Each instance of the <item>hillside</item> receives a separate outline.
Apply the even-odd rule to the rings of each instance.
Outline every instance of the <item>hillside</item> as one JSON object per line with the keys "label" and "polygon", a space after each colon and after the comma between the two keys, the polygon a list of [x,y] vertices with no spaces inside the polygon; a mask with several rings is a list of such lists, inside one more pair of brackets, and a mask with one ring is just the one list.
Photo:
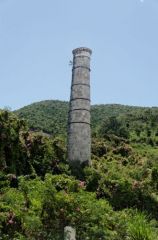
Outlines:
{"label": "hillside", "polygon": [[29,125],[32,130],[42,130],[46,133],[48,133],[54,135],[64,134],[66,130],[67,119],[68,111],[68,104],[67,102],[55,100],[56,101],[46,100],[48,101],[43,101],[31,104],[16,111],[14,112],[21,118],[23,118],[27,120]]}
{"label": "hillside", "polygon": [[[66,134],[67,123],[68,109],[68,102],[55,100],[48,100],[44,101],[38,102],[24,107],[14,112],[20,117],[27,120],[29,125],[31,129],[42,130],[47,133],[49,133],[53,135]],[[138,107],[128,106],[116,104],[109,104],[105,105],[93,105],[91,108],[91,117],[92,129],[94,133],[98,129],[100,125],[102,125],[105,119],[113,116],[117,117],[122,116],[127,116],[129,122],[135,120],[140,121],[141,125],[144,120],[142,119],[144,118],[152,121],[156,121],[156,117],[158,120],[158,108]]]}
{"label": "hillside", "polygon": [[[56,240],[62,240],[64,226],[70,225],[76,228],[77,240],[98,240],[157,240],[158,232],[158,117],[158,108],[144,108],[115,105],[102,105],[92,106],[92,166],[84,169],[78,176],[74,176],[69,167],[66,154],[66,127],[68,107],[68,103],[57,101],[46,101],[36,103],[19,110],[15,114],[5,111],[0,111],[0,239],[9,240],[37,240],[51,239]],[[28,120],[29,125],[25,122],[24,117]],[[52,126],[51,131],[48,126]]]}
{"label": "hillside", "polygon": [[[103,133],[107,131],[126,138],[133,142],[153,144],[154,145],[158,145],[158,108],[154,107],[155,108],[139,107],[127,106],[116,104],[106,105],[93,105],[91,108],[91,114],[92,132],[93,136],[101,137],[106,134]],[[61,135],[66,136],[67,125],[68,109],[68,102],[48,100],[47,101],[43,101],[31,104],[14,112],[21,118],[23,118],[28,121],[28,124],[31,130],[39,131],[40,130],[53,136],[57,136]]]}

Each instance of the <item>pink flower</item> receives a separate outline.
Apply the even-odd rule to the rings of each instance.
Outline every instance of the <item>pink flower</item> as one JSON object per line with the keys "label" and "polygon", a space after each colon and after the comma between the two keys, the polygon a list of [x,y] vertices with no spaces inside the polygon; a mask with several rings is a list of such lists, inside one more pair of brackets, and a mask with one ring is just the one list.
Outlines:
{"label": "pink flower", "polygon": [[79,207],[75,209],[77,210],[75,211],[78,211],[79,213],[80,209]]}
{"label": "pink flower", "polygon": [[8,224],[13,224],[14,222],[11,218],[8,222]]}
{"label": "pink flower", "polygon": [[84,181],[80,181],[79,183],[79,187],[83,188],[84,186],[85,188],[85,182]]}

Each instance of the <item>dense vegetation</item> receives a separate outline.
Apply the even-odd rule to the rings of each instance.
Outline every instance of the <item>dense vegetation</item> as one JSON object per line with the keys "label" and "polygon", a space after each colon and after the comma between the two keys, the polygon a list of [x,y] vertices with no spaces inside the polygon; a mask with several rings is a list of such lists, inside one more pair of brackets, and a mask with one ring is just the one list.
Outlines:
{"label": "dense vegetation", "polygon": [[[68,109],[68,102],[48,100],[47,101],[43,101],[31,104],[14,112],[21,118],[23,118],[28,121],[29,126],[33,131],[37,130],[41,130],[46,133],[56,136],[62,135],[66,136],[67,125]],[[154,107],[153,108],[137,107],[127,106],[116,104],[109,104],[107,105],[93,105],[91,109],[91,118],[93,134],[98,133],[100,126],[105,122],[106,118],[112,117],[116,117],[121,120],[126,121],[126,123],[132,124],[132,130],[134,127],[137,135],[139,135],[139,132],[147,131],[149,128],[149,132],[151,129],[155,132],[154,128],[158,128],[156,123],[158,119],[158,108]]]}
{"label": "dense vegetation", "polygon": [[[93,240],[99,239],[116,240],[158,240],[158,133],[158,108],[142,108],[117,105],[100,105],[92,107],[92,166],[84,169],[80,177],[73,176],[67,162],[66,151],[66,127],[68,106],[67,102],[53,101],[45,101],[28,106],[16,112],[19,116],[7,111],[0,111],[0,239],[9,240],[37,240],[51,239],[56,240],[63,240],[63,230],[65,226],[70,225],[76,228],[78,240],[88,239]],[[21,117],[26,117],[27,123]]]}
{"label": "dense vegetation", "polygon": [[46,133],[51,134],[54,136],[62,135],[66,135],[66,130],[68,114],[68,102],[56,101],[47,100],[47,101],[38,102],[25,107],[15,112],[20,118],[24,118],[27,120],[29,125],[32,130],[41,130],[45,132]]}

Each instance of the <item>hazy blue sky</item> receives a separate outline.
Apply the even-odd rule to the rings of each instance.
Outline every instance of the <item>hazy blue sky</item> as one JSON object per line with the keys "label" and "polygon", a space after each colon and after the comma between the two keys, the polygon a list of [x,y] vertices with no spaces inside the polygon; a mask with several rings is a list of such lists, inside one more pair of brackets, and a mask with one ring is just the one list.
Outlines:
{"label": "hazy blue sky", "polygon": [[72,58],[72,49],[83,46],[90,47],[93,51],[91,69],[91,92],[92,104],[109,103],[118,103],[130,105],[153,106],[158,106],[158,0],[64,0],[0,0],[0,107],[9,106],[13,109],[18,108],[36,101],[50,99],[69,100],[71,79],[71,68],[68,63]]}

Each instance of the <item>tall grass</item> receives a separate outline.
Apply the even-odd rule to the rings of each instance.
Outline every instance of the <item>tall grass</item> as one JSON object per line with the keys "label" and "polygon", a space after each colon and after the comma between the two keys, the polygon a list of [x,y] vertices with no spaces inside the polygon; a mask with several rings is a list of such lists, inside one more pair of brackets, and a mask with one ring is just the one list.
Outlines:
{"label": "tall grass", "polygon": [[128,230],[127,239],[130,240],[158,240],[158,237],[156,233],[157,232],[156,228],[154,228],[148,220],[146,216],[145,215],[141,213],[137,213],[129,223],[128,226]]}

